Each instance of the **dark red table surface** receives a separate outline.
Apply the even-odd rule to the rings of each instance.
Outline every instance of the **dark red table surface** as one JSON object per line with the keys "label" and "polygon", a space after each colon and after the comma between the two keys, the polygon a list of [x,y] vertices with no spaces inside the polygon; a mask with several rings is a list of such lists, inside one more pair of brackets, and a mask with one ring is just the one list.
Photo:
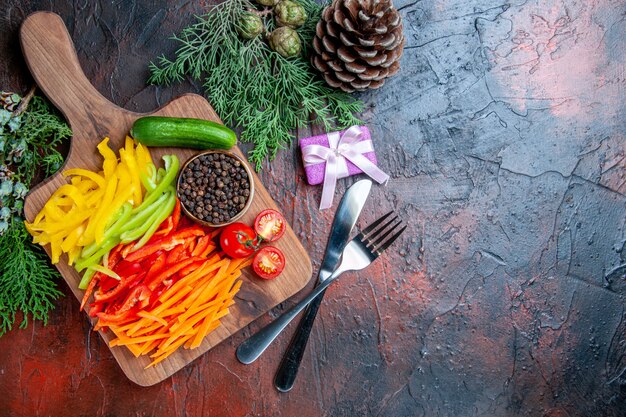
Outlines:
{"label": "dark red table surface", "polygon": [[[362,116],[372,131],[380,166],[392,176],[387,186],[375,186],[361,218],[360,225],[393,208],[410,224],[399,243],[369,269],[347,275],[327,292],[294,389],[285,395],[276,391],[271,380],[294,328],[290,327],[255,364],[244,366],[235,359],[235,346],[301,298],[301,292],[164,382],[144,389],[128,381],[85,317],[66,285],[47,326],[37,323],[0,337],[0,414],[8,416],[372,416],[624,416],[626,411],[625,225],[625,3],[620,0],[558,1],[412,0],[395,2],[403,15],[407,41],[400,74],[379,90],[361,94],[367,108]],[[143,1],[89,2],[3,0],[0,30],[0,88],[24,93],[32,83],[19,48],[18,27],[33,10],[51,10],[64,17],[87,76],[105,97],[130,110],[149,111],[184,92],[202,92],[201,82],[190,81],[169,87],[146,86],[147,64],[163,52],[171,56],[176,45],[168,38],[202,13],[205,2]],[[340,180],[333,210],[318,212],[321,187],[307,185],[296,145],[262,168],[261,178],[293,226],[318,269],[337,199],[357,178]],[[298,132],[298,138],[321,131],[317,128]]]}

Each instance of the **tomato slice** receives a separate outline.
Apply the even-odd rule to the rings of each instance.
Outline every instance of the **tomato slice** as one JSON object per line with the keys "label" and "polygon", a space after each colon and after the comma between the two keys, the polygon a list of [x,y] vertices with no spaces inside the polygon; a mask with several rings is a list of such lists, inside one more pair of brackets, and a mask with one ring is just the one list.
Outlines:
{"label": "tomato slice", "polygon": [[278,248],[271,246],[266,246],[259,251],[255,256],[252,263],[254,272],[260,277],[264,279],[272,279],[281,274],[285,266],[285,259],[283,253]]}
{"label": "tomato slice", "polygon": [[286,222],[284,216],[276,210],[270,209],[266,209],[257,216],[254,223],[255,232],[265,241],[272,242],[277,240],[284,234],[286,227]]}

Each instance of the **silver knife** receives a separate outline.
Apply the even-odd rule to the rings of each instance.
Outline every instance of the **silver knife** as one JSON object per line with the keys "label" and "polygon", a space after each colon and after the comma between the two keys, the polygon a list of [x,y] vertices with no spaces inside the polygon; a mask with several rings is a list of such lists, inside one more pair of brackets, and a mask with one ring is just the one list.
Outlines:
{"label": "silver knife", "polygon": [[[350,237],[350,233],[356,222],[367,198],[372,184],[370,180],[361,180],[348,189],[339,205],[332,227],[328,245],[318,275],[318,284],[326,280],[339,265],[339,258]],[[280,392],[288,392],[293,386],[318,310],[324,295],[323,291],[306,309],[293,336],[274,379],[274,385]]]}
{"label": "silver knife", "polygon": [[[328,278],[337,267],[343,250],[350,238],[350,234],[356,222],[370,191],[372,183],[370,180],[361,180],[352,185],[346,192],[341,201],[334,218],[325,254],[318,274],[318,278],[320,282]],[[268,331],[264,328],[241,344],[237,349],[236,354],[239,361],[245,364],[249,364],[255,361],[266,349],[284,328],[285,326]]]}

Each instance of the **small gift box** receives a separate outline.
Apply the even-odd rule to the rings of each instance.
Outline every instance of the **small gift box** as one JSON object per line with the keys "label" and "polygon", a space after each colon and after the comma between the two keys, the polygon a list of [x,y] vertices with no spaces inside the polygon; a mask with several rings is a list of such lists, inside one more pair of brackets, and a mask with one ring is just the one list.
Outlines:
{"label": "small gift box", "polygon": [[[330,141],[335,141],[332,148],[337,149],[337,144],[340,139],[348,130],[329,133],[300,139],[299,144],[303,154],[305,174],[307,178],[307,182],[311,185],[321,184],[324,181],[326,160],[307,163],[307,154],[304,149],[310,145],[316,145],[331,149]],[[358,174],[363,172],[360,168],[348,160],[344,159],[345,163],[341,164],[337,179],[342,178]],[[371,145],[371,138],[369,130],[366,126],[356,126],[353,127],[360,130],[359,142],[369,142]],[[363,153],[363,156],[377,166],[377,161],[375,153],[372,146],[371,151]]]}
{"label": "small gift box", "polygon": [[386,182],[390,177],[378,168],[369,129],[364,126],[353,126],[346,130],[300,139],[300,145],[303,157],[305,171],[308,183],[312,185],[324,183],[320,209],[325,209],[331,206],[337,179],[364,173],[380,183]]}

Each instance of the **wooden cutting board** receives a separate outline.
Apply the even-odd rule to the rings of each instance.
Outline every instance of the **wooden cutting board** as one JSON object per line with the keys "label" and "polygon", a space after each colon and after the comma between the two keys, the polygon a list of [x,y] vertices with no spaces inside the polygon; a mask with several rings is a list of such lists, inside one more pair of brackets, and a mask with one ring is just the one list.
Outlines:
{"label": "wooden cutting board", "polygon": [[[76,166],[100,171],[102,160],[96,149],[97,143],[107,136],[111,139],[110,146],[115,150],[119,149],[134,120],[147,114],[134,113],[116,106],[101,95],[88,81],[81,68],[70,36],[62,20],[58,15],[48,12],[37,12],[26,19],[21,27],[20,38],[23,53],[29,68],[39,87],[53,103],[65,116],[72,128],[73,136],[67,161],[60,171],[33,189],[25,200],[25,212],[27,220],[32,221],[52,193],[67,180],[59,172]],[[125,347],[112,347],[111,352],[128,378],[140,385],[147,386],[157,383],[171,375],[278,304],[290,297],[303,288],[310,279],[312,270],[309,256],[289,226],[285,234],[276,244],[284,253],[286,258],[286,267],[282,275],[270,282],[255,277],[249,266],[243,272],[243,283],[235,304],[221,326],[205,338],[200,347],[192,350],[180,349],[163,362],[151,368],[143,369],[150,361],[145,357],[135,358]],[[188,94],[173,100],[161,108],[150,114],[168,116],[201,118],[222,123],[209,103],[202,96]],[[251,225],[254,218],[264,208],[280,209],[254,174],[255,192],[251,207],[242,220]],[[77,288],[81,277],[67,262],[65,255],[56,266],[77,298],[82,299],[83,291]],[[197,152],[179,148],[154,148],[150,150],[156,163],[163,154],[176,153],[182,163]],[[111,332],[99,332],[107,344],[112,338]],[[233,151],[243,156],[238,148]]]}

